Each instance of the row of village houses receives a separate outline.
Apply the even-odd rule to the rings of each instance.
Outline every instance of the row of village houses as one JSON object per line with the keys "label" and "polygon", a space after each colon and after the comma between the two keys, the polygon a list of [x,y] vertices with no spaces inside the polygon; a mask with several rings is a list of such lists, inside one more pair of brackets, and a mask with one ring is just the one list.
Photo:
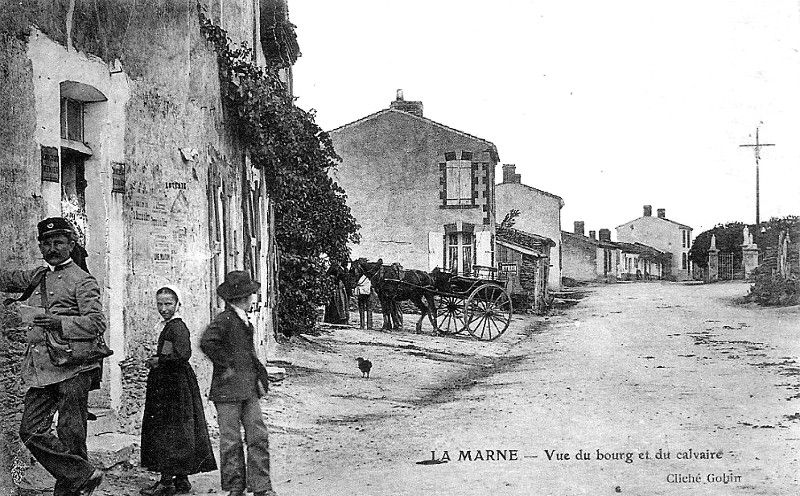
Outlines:
{"label": "row of village houses", "polygon": [[[0,13],[0,97],[8,110],[0,115],[0,203],[3,215],[0,232],[7,249],[0,252],[0,263],[7,267],[28,266],[40,257],[34,239],[38,219],[64,215],[77,224],[88,254],[88,265],[103,291],[103,304],[109,324],[106,338],[115,353],[106,361],[101,391],[92,393],[91,404],[115,411],[122,426],[133,425],[143,403],[144,358],[153,352],[154,289],[170,282],[183,290],[182,314],[195,340],[221,304],[214,292],[227,271],[246,268],[262,284],[254,314],[259,352],[263,357],[273,332],[277,269],[272,207],[260,171],[254,168],[223,109],[216,55],[199,31],[198,7],[236,43],[247,42],[257,63],[276,62],[289,92],[292,87],[292,65],[300,54],[285,0],[202,0],[198,2],[163,2],[138,9],[135,3],[107,1],[16,3]],[[577,280],[614,279],[634,276],[687,278],[686,259],[692,229],[649,213],[618,228],[616,244],[601,229],[599,239],[584,236],[582,224],[572,234],[561,231],[562,198],[523,184],[513,165],[504,165],[502,182],[496,184],[495,169],[500,159],[494,143],[425,118],[421,101],[406,101],[400,93],[389,107],[329,132],[342,163],[332,174],[348,193],[348,204],[361,226],[362,243],[352,247],[352,257],[378,258],[420,270],[441,267],[469,276],[484,269],[490,277],[507,277],[514,292],[540,292],[561,287],[562,276]],[[12,378],[21,350],[0,348],[0,367]],[[7,386],[0,394],[0,418],[11,418],[16,388]],[[211,369],[198,352],[193,360],[201,385],[208,385]],[[513,228],[498,229],[498,220],[514,207],[521,212]],[[0,325],[14,326],[14,317],[3,310]]]}
{"label": "row of village houses", "polygon": [[[659,208],[655,217],[649,205],[644,206],[643,215],[616,227],[616,241],[611,241],[609,228],[584,233],[584,222],[576,221],[572,232],[562,231],[561,210],[565,203],[561,197],[524,184],[514,164],[502,164],[503,177],[497,182],[494,176],[499,160],[497,148],[489,141],[434,121],[424,116],[422,102],[405,100],[402,90],[398,90],[396,98],[387,108],[330,131],[336,151],[344,159],[332,176],[348,192],[348,204],[361,225],[361,243],[352,247],[354,256],[396,262],[406,267],[431,270],[440,267],[462,275],[486,274],[509,281],[511,291],[537,294],[536,286],[560,290],[563,281],[608,281],[643,279],[690,279],[691,273],[688,258],[693,228],[666,218],[666,210]],[[498,226],[504,216],[513,209],[520,212],[511,228]]]}

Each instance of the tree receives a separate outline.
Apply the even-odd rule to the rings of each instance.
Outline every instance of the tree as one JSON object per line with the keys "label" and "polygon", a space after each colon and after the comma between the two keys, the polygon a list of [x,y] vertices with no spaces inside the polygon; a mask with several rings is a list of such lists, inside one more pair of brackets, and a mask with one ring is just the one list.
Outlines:
{"label": "tree", "polygon": [[763,232],[760,230],[754,234],[755,240],[759,247],[759,251],[763,252],[777,247],[780,232],[783,231],[790,233],[796,232],[800,227],[800,216],[792,215],[781,218],[771,217],[769,221],[762,223]]}
{"label": "tree", "polygon": [[498,227],[498,229],[511,228],[513,227],[516,221],[516,218],[520,215],[520,211],[517,209],[512,209],[507,213]]}
{"label": "tree", "polygon": [[[698,235],[695,239],[689,251],[689,260],[698,266],[704,268],[708,266],[708,252],[712,235],[716,237],[716,245],[717,249],[724,253],[734,253],[734,261],[741,261],[742,257],[743,229],[746,224],[739,222],[730,222],[725,224],[719,224],[713,228]],[[750,224],[749,228],[750,232],[754,232],[754,226]]]}

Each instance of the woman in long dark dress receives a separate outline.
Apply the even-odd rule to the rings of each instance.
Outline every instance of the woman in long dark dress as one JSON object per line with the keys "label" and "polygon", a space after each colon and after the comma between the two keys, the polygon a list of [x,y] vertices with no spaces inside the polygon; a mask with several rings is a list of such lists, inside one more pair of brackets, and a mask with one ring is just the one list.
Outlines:
{"label": "woman in long dark dress", "polygon": [[327,274],[332,283],[332,292],[326,308],[324,321],[328,323],[341,324],[347,324],[349,320],[349,311],[348,306],[350,295],[351,297],[346,265],[343,267],[336,262],[332,262]]}
{"label": "woman in long dark dress", "polygon": [[192,489],[187,475],[216,470],[216,464],[210,441],[201,398],[196,376],[189,362],[191,354],[190,332],[177,312],[180,304],[180,291],[172,286],[164,286],[157,291],[156,296],[158,310],[163,319],[161,323],[156,356],[148,360],[149,373],[147,382],[145,408],[141,434],[141,467],[161,473],[161,480],[153,486],[142,489],[141,493],[147,496],[164,496],[187,493]]}

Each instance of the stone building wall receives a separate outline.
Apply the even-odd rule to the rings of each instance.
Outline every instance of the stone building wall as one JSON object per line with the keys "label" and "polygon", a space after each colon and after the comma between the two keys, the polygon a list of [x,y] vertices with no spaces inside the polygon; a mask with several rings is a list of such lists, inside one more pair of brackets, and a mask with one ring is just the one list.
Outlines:
{"label": "stone building wall", "polygon": [[[0,113],[0,172],[0,231],[4,248],[0,253],[0,267],[6,268],[26,264],[41,257],[35,241],[36,224],[44,207],[39,178],[27,172],[38,167],[35,157],[39,150],[32,138],[35,128],[35,112],[30,62],[26,57],[26,42],[7,32],[0,32],[0,101],[4,102],[5,111]],[[17,434],[24,390],[19,378],[20,362],[25,349],[25,332],[15,312],[0,305],[0,409],[0,494],[12,494],[13,482],[7,476],[16,460],[20,460],[22,451]]]}
{"label": "stone building wall", "polygon": [[[588,237],[577,234],[566,232],[562,232],[562,271],[563,277],[573,279],[577,281],[593,281],[597,279],[598,275],[598,248],[597,241],[592,240]],[[602,257],[600,260],[600,267],[602,271]]]}
{"label": "stone building wall", "polygon": [[[0,13],[0,97],[8,110],[0,114],[0,173],[0,213],[4,220],[0,227],[6,249],[0,255],[2,267],[28,267],[41,263],[35,241],[36,223],[45,216],[61,214],[61,185],[41,180],[42,147],[59,148],[59,84],[64,81],[76,81],[99,90],[107,99],[85,105],[85,143],[94,153],[85,163],[88,264],[100,283],[108,325],[107,340],[116,353],[105,364],[103,389],[91,395],[94,406],[115,408],[126,431],[137,430],[143,402],[145,370],[142,361],[152,353],[157,336],[154,327],[160,318],[154,308],[155,288],[170,282],[184,292],[182,314],[192,334],[194,349],[192,360],[204,394],[208,389],[211,367],[195,345],[218,305],[214,292],[221,271],[242,268],[244,247],[241,208],[245,155],[222,108],[216,55],[200,33],[196,3],[173,0],[138,5],[134,2],[67,0],[55,2],[9,2]],[[13,459],[23,389],[16,377],[22,347],[13,316],[4,311],[0,315],[5,337],[0,337],[0,367],[4,377],[0,394],[0,426],[4,440],[0,465]],[[210,18],[230,31],[231,38],[252,45],[258,17],[252,1],[203,2]],[[124,171],[124,189],[113,192],[114,171]],[[217,231],[216,220],[224,221],[225,237]],[[214,198],[223,210],[215,217]]]}

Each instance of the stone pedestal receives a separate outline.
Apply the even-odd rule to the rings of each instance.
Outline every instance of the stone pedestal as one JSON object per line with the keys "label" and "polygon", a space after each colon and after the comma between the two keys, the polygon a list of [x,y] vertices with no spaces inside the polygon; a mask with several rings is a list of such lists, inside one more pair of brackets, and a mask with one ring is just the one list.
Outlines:
{"label": "stone pedestal", "polygon": [[708,271],[707,282],[713,282],[719,280],[719,249],[713,248],[708,250]]}
{"label": "stone pedestal", "polygon": [[753,244],[748,244],[746,245],[742,245],[742,265],[744,270],[745,278],[748,279],[750,278],[754,269],[758,267],[758,257],[759,253],[757,245]]}

